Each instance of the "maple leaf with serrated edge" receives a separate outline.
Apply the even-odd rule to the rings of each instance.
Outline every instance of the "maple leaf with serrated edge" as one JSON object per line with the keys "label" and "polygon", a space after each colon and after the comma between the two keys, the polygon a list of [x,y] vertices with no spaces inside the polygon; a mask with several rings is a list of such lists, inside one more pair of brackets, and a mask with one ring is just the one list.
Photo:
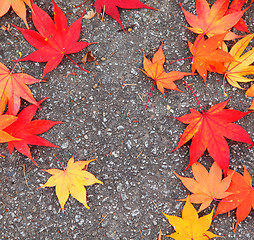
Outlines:
{"label": "maple leaf with serrated edge", "polygon": [[120,19],[118,8],[132,9],[147,8],[145,9],[157,10],[142,3],[138,0],[127,0],[129,1],[123,0],[95,0],[94,6],[97,13],[100,14],[102,10],[104,12],[118,22],[122,29],[125,31]]}
{"label": "maple leaf with serrated edge", "polygon": [[191,65],[192,63],[192,74],[193,72],[193,75],[196,70],[204,80],[206,84],[207,72],[207,71],[220,73],[223,74],[227,68],[224,66],[224,62],[230,62],[234,61],[234,59],[229,53],[217,48],[221,47],[225,34],[221,34],[212,37],[206,40],[205,40],[203,35],[199,35],[196,39],[193,45],[189,40],[188,43],[189,49],[192,54],[193,55]]}
{"label": "maple leaf with serrated edge", "polygon": [[59,121],[41,120],[32,120],[34,116],[36,111],[41,103],[47,99],[47,97],[38,102],[38,105],[31,105],[23,109],[17,116],[17,120],[3,130],[5,132],[16,138],[21,139],[18,141],[8,141],[9,157],[15,148],[18,151],[26,156],[37,166],[38,166],[34,160],[32,156],[28,145],[36,145],[59,148],[59,147],[42,138],[36,135],[41,134],[47,131],[55,125],[63,123]]}
{"label": "maple leaf with serrated edge", "polygon": [[230,99],[212,106],[208,111],[204,111],[201,107],[199,102],[197,98],[191,89],[190,89],[197,101],[201,111],[201,113],[191,107],[190,113],[175,119],[183,123],[188,124],[181,137],[176,148],[171,151],[176,150],[192,139],[192,141],[189,152],[190,156],[190,160],[186,170],[201,157],[204,153],[206,149],[210,155],[218,164],[223,170],[226,175],[229,164],[230,158],[230,154],[229,147],[225,138],[225,137],[232,140],[250,144],[250,148],[254,145],[249,135],[242,127],[234,123],[252,111],[242,112],[237,110],[229,109],[224,109]]}
{"label": "maple leaf with serrated edge", "polygon": [[[38,50],[21,59],[15,61],[25,61],[27,60],[39,62],[47,62],[44,71],[44,75],[56,68],[59,65],[63,58],[65,56],[77,65],[67,54],[70,54],[78,52],[82,50],[92,43],[82,42],[77,42],[80,35],[81,26],[82,22],[82,18],[85,12],[85,10],[81,17],[77,20],[69,27],[66,17],[61,9],[57,6],[53,0],[52,0],[54,9],[54,23],[46,12],[33,3],[32,4],[33,9],[32,16],[33,22],[38,32],[33,30],[25,29],[20,28],[14,25],[13,26],[19,30],[27,41],[34,47]],[[87,71],[78,65],[82,70]]]}
{"label": "maple leaf with serrated edge", "polygon": [[[225,15],[237,12],[240,12],[242,7],[243,7],[243,5],[249,0],[233,0],[230,5],[228,10],[227,11]],[[243,31],[249,33],[250,33],[244,20],[242,19],[244,18],[240,18],[240,19],[234,26],[234,28],[238,30],[239,31]]]}
{"label": "maple leaf with serrated edge", "polygon": [[149,100],[151,96],[151,94],[156,82],[156,85],[158,89],[163,95],[165,98],[164,92],[164,88],[174,90],[181,92],[183,92],[182,91],[178,89],[174,82],[176,80],[182,79],[185,76],[192,75],[192,73],[182,72],[176,71],[172,71],[168,73],[165,72],[163,66],[165,62],[165,57],[162,49],[163,43],[161,45],[154,55],[152,61],[151,61],[145,57],[145,54],[143,50],[143,66],[145,71],[141,70],[141,71],[154,80],[154,83],[147,103],[146,108],[147,108]]}
{"label": "maple leaf with serrated edge", "polygon": [[191,27],[186,27],[194,33],[206,35],[209,37],[220,34],[227,33],[224,39],[227,40],[232,40],[240,36],[238,36],[232,32],[228,32],[240,19],[244,13],[247,9],[242,11],[236,12],[226,15],[225,14],[228,8],[230,0],[218,0],[213,4],[211,8],[206,0],[196,0],[196,6],[197,16],[193,14],[188,12],[182,7],[181,2],[180,5],[187,21]]}
{"label": "maple leaf with serrated edge", "polygon": [[2,114],[5,110],[8,101],[8,113],[12,115],[17,115],[18,112],[20,108],[20,102],[21,102],[20,98],[22,98],[31,103],[36,105],[37,103],[33,96],[31,90],[26,86],[41,81],[27,74],[23,73],[13,73],[13,71],[16,65],[14,67],[11,72],[8,69],[4,64],[0,63],[0,114]]}
{"label": "maple leaf with serrated edge", "polygon": [[[231,193],[227,191],[229,187],[231,180],[231,175],[229,175],[222,180],[222,171],[218,164],[215,161],[208,172],[204,166],[197,162],[191,165],[194,178],[183,177],[179,175],[174,171],[174,174],[180,179],[183,184],[189,191],[193,193],[189,197],[191,203],[195,203],[200,204],[199,212],[205,209],[210,205],[212,201],[224,198],[230,195]],[[180,199],[184,201],[187,199]]]}
{"label": "maple leaf with serrated edge", "polygon": [[254,74],[254,66],[250,66],[254,61],[254,48],[251,49],[253,50],[248,51],[242,55],[247,46],[254,36],[254,34],[250,34],[252,35],[248,35],[236,43],[231,49],[229,53],[236,61],[229,63],[225,63],[226,70],[225,72],[225,76],[230,85],[231,85],[238,88],[243,89],[238,83],[239,82],[249,82],[254,80],[250,79],[243,76],[248,75]]}
{"label": "maple leaf with serrated edge", "polygon": [[17,15],[23,20],[27,28],[29,28],[27,23],[26,16],[26,8],[25,3],[32,9],[31,5],[31,1],[29,0],[1,0],[0,13],[0,17],[1,17],[7,13],[9,10],[11,6],[12,8]]}
{"label": "maple leaf with serrated edge", "polygon": [[223,200],[219,202],[214,218],[215,217],[219,214],[222,214],[227,212],[236,208],[236,212],[237,222],[234,228],[234,233],[239,223],[245,219],[248,215],[252,208],[254,209],[254,188],[252,185],[252,180],[250,175],[245,166],[243,175],[237,172],[230,170],[229,169],[229,174],[232,174],[232,180],[230,185],[228,189],[232,194],[229,196],[222,199]]}
{"label": "maple leaf with serrated edge", "polygon": [[176,216],[168,215],[162,212],[163,215],[168,219],[169,223],[173,226],[175,231],[172,235],[167,235],[165,236],[170,237],[176,240],[205,240],[210,239],[216,237],[221,237],[218,235],[214,234],[208,230],[210,227],[212,220],[214,209],[212,210],[210,214],[203,216],[199,218],[198,214],[194,207],[191,203],[189,197],[187,197],[186,202],[183,208],[182,214],[182,218]]}
{"label": "maple leaf with serrated edge", "polygon": [[19,139],[12,136],[6,132],[1,129],[4,129],[15,122],[17,119],[18,118],[12,115],[0,115],[0,143],[3,143],[11,141],[18,141]]}
{"label": "maple leaf with serrated edge", "polygon": [[87,208],[89,209],[89,206],[87,204],[86,194],[86,190],[84,186],[88,186],[97,183],[104,184],[99,180],[92,174],[84,169],[84,168],[88,167],[88,164],[96,159],[85,161],[80,161],[74,162],[74,154],[69,160],[67,164],[67,168],[63,170],[57,169],[48,169],[43,171],[47,172],[52,175],[45,184],[38,188],[51,187],[55,187],[56,194],[60,204],[62,210],[64,213],[64,206],[68,199],[70,194]]}

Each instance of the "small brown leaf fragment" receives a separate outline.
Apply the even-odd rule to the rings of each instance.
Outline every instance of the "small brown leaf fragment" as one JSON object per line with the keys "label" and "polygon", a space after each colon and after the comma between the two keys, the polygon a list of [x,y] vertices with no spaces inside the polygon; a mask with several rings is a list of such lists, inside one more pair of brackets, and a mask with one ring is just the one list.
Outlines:
{"label": "small brown leaf fragment", "polygon": [[92,8],[91,10],[87,11],[87,13],[82,17],[85,19],[90,19],[94,17],[96,13]]}
{"label": "small brown leaf fragment", "polygon": [[92,51],[88,51],[85,55],[81,60],[83,64],[87,64],[85,63],[90,62],[97,60],[96,59],[93,54]]}

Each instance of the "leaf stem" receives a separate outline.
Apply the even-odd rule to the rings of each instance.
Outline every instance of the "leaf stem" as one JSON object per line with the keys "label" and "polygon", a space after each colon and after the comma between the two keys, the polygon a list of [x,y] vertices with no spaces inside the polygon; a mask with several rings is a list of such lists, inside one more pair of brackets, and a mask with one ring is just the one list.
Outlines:
{"label": "leaf stem", "polygon": [[204,113],[203,109],[202,109],[199,101],[197,97],[193,91],[187,83],[187,82],[184,81],[184,85],[185,83],[186,85],[192,93],[194,96],[197,102],[202,113]]}
{"label": "leaf stem", "polygon": [[145,110],[147,110],[147,108],[151,95],[155,85],[155,80],[154,83],[150,92],[150,94],[146,105]]}
{"label": "leaf stem", "polygon": [[61,162],[56,156],[54,153],[53,155],[58,161],[64,170],[65,171],[66,170]]}
{"label": "leaf stem", "polygon": [[79,8],[80,7],[84,4],[90,0],[87,0],[85,1],[79,5],[78,6],[74,5],[75,8]]}
{"label": "leaf stem", "polygon": [[22,55],[20,51],[19,53],[19,57],[18,60],[15,60],[16,62],[10,73],[11,74],[12,74],[14,70],[20,59]]}
{"label": "leaf stem", "polygon": [[175,60],[169,63],[171,64],[175,63],[175,62],[184,60],[189,59],[194,57],[192,56],[184,58],[176,60]]}
{"label": "leaf stem", "polygon": [[86,70],[79,65],[66,54],[64,55],[73,63],[77,66],[84,71],[88,73],[90,73],[90,71]]}
{"label": "leaf stem", "polygon": [[227,96],[227,93],[225,91],[225,80],[226,74],[224,74],[223,81],[223,92],[224,96]]}

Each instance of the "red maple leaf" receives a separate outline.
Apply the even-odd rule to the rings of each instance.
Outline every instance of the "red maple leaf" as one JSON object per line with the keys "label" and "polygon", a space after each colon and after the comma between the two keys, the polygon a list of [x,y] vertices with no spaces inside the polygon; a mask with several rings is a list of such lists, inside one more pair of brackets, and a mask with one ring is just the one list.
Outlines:
{"label": "red maple leaf", "polygon": [[[241,11],[241,9],[243,6],[247,1],[248,0],[233,0],[230,5],[228,10],[227,11],[225,15],[231,14],[232,13],[236,13]],[[240,20],[233,26],[239,31],[243,31],[249,33],[250,33],[244,20],[242,19],[244,18],[240,18]]]}
{"label": "red maple leaf", "polygon": [[55,125],[63,122],[58,121],[42,120],[32,120],[38,107],[46,98],[38,102],[38,106],[36,105],[31,105],[22,110],[17,116],[17,120],[6,128],[2,130],[10,135],[15,138],[20,139],[19,141],[8,141],[9,157],[15,148],[21,153],[28,157],[37,166],[38,166],[32,157],[30,150],[28,145],[36,145],[52,147],[59,147],[40,137],[36,135],[41,134],[47,131]]}
{"label": "red maple leaf", "polygon": [[[0,143],[3,143],[15,140],[20,140],[12,136],[4,131],[1,130],[4,129],[10,125],[17,120],[17,117],[16,117],[12,115],[0,115]],[[2,156],[1,154],[0,156]]]}
{"label": "red maple leaf", "polygon": [[[19,30],[20,30],[26,40],[34,47],[38,50],[21,59],[16,61],[25,61],[27,60],[39,62],[47,62],[44,71],[44,75],[56,68],[59,65],[63,58],[65,56],[73,62],[67,54],[75,53],[80,51],[92,43],[82,42],[77,42],[80,35],[81,26],[82,22],[82,18],[85,12],[85,10],[81,17],[77,20],[69,27],[66,17],[61,9],[57,6],[53,0],[52,0],[54,9],[54,23],[53,21],[46,12],[33,3],[32,4],[33,9],[32,16],[33,22],[38,32],[31,30],[20,28],[14,25],[13,26]],[[87,70],[81,68],[85,71]]]}
{"label": "red maple leaf", "polygon": [[192,142],[190,148],[190,160],[186,170],[201,157],[204,153],[206,149],[210,155],[218,164],[223,170],[225,174],[229,165],[230,158],[230,154],[229,147],[225,138],[250,144],[252,145],[249,148],[253,146],[253,143],[249,135],[242,127],[234,123],[252,111],[242,112],[237,110],[229,109],[224,109],[230,99],[220,103],[213,106],[206,112],[201,108],[200,104],[201,113],[192,108],[190,109],[191,113],[182,116],[176,119],[186,124],[189,124],[184,131],[182,135],[176,148],[172,151],[176,150],[192,139]]}
{"label": "red maple leaf", "polygon": [[234,233],[236,229],[238,225],[238,224],[246,218],[250,212],[253,207],[254,210],[254,188],[252,185],[252,180],[250,175],[245,166],[244,168],[244,172],[242,176],[240,173],[229,170],[229,173],[232,174],[232,178],[231,183],[227,191],[232,193],[231,195],[224,198],[219,202],[216,213],[214,217],[215,217],[219,214],[222,214],[227,212],[236,208],[236,212],[237,222],[234,228]]}
{"label": "red maple leaf", "polygon": [[130,9],[134,9],[145,8],[155,10],[157,9],[148,6],[142,3],[138,0],[127,0],[129,1],[123,0],[95,0],[94,6],[97,13],[100,14],[102,10],[107,14],[117,21],[123,30],[124,30],[124,28],[121,22],[119,14],[117,7],[121,8]]}

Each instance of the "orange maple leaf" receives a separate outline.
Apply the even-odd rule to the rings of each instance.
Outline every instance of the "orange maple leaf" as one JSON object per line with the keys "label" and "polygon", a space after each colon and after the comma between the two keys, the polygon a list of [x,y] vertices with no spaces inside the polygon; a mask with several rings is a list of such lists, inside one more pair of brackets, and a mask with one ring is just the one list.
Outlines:
{"label": "orange maple leaf", "polygon": [[168,73],[165,72],[163,66],[165,62],[165,57],[162,49],[163,43],[162,43],[158,50],[154,55],[152,61],[151,61],[145,57],[145,54],[143,50],[143,55],[144,59],[143,60],[143,64],[145,71],[141,70],[141,71],[154,80],[154,83],[147,103],[146,108],[147,108],[148,103],[151,96],[151,94],[156,83],[158,89],[163,95],[165,98],[164,92],[164,88],[174,90],[181,92],[183,92],[182,91],[178,89],[174,82],[176,80],[182,79],[184,76],[191,75],[191,73],[176,71],[172,71]]}
{"label": "orange maple leaf", "polygon": [[1,130],[4,129],[9,126],[17,120],[17,117],[10,115],[0,115],[0,143],[3,143],[13,141],[18,141],[19,139],[14,137],[6,132]]}
{"label": "orange maple leaf", "polygon": [[234,39],[238,36],[232,32],[228,32],[241,18],[244,13],[247,9],[225,15],[226,11],[227,11],[230,0],[218,0],[213,4],[211,8],[206,0],[196,0],[196,4],[197,16],[193,14],[188,12],[182,7],[181,2],[180,5],[187,21],[192,27],[186,27],[194,33],[206,35],[209,37],[219,34],[226,33],[225,40],[230,40]]}
{"label": "orange maple leaf", "polygon": [[236,212],[237,222],[234,228],[234,233],[239,223],[245,219],[248,215],[252,208],[254,209],[254,188],[252,185],[252,180],[250,175],[245,166],[244,168],[244,172],[242,176],[240,173],[229,170],[229,174],[233,174],[232,177],[231,183],[227,191],[231,192],[232,194],[227,197],[223,198],[218,205],[216,213],[214,217],[215,217],[219,214],[222,214],[227,212],[236,208]]}
{"label": "orange maple leaf", "polygon": [[225,34],[221,34],[212,37],[206,40],[205,40],[203,35],[199,35],[196,39],[193,45],[190,41],[188,41],[189,49],[192,54],[193,54],[192,61],[192,71],[193,75],[196,70],[204,80],[206,84],[207,72],[207,71],[220,73],[223,74],[227,68],[224,66],[224,62],[230,62],[234,61],[234,58],[228,53],[218,48],[222,46],[222,44]]}
{"label": "orange maple leaf", "polygon": [[61,208],[64,213],[64,206],[68,199],[70,194],[80,202],[87,208],[89,209],[89,206],[87,204],[86,194],[86,190],[84,186],[88,186],[97,183],[104,184],[93,175],[89,172],[85,170],[88,166],[88,164],[96,159],[85,161],[80,161],[74,162],[74,154],[69,160],[67,164],[67,168],[63,170],[57,169],[52,169],[42,170],[47,172],[52,175],[45,184],[38,188],[51,187],[56,187],[55,191],[59,201]]}
{"label": "orange maple leaf", "polygon": [[0,14],[0,18],[1,17],[7,13],[9,10],[11,6],[12,8],[17,15],[23,20],[27,28],[29,28],[27,23],[26,16],[26,9],[25,2],[32,10],[31,1],[29,0],[1,0]]}
{"label": "orange maple leaf", "polygon": [[[195,179],[179,176],[174,170],[174,174],[181,180],[183,184],[189,191],[194,193],[190,195],[190,199],[191,203],[196,203],[201,204],[200,209],[199,207],[199,212],[203,210],[209,206],[213,200],[221,199],[226,197],[230,195],[231,193],[227,191],[229,187],[231,180],[231,174],[222,180],[222,171],[218,164],[214,162],[209,171],[209,173],[203,165],[197,162],[192,165],[192,169],[193,175]],[[180,199],[185,201],[187,199]]]}
{"label": "orange maple leaf", "polygon": [[4,64],[0,63],[0,114],[2,114],[5,110],[7,102],[8,102],[8,113],[16,116],[20,108],[20,98],[22,98],[29,102],[33,104],[38,105],[38,104],[34,98],[31,91],[27,86],[27,85],[42,81],[24,73],[13,73],[13,71],[16,65],[14,67],[11,72],[8,69]]}
{"label": "orange maple leaf", "polygon": [[[246,97],[254,97],[254,84],[252,84],[252,85],[246,92]],[[250,107],[249,108],[250,110],[254,110],[254,98],[253,101]]]}

